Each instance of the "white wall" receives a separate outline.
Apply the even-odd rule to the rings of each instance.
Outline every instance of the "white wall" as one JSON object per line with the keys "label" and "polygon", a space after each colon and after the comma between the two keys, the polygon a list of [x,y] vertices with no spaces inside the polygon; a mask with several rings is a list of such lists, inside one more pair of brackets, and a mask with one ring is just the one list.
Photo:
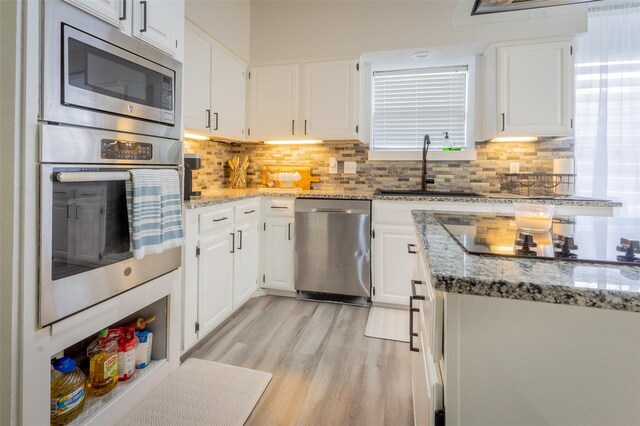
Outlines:
{"label": "white wall", "polygon": [[185,0],[185,16],[195,24],[227,48],[243,59],[248,62],[250,53],[250,20],[251,6],[248,0],[209,1],[203,0]]}
{"label": "white wall", "polygon": [[20,82],[19,65],[18,61],[20,50],[16,43],[19,39],[19,30],[20,2],[1,1],[0,6],[0,204],[2,208],[0,212],[0,425],[15,425],[18,368],[17,343],[17,291],[19,284],[19,275],[18,256],[20,225],[18,161],[20,144],[19,86]]}
{"label": "white wall", "polygon": [[[427,47],[432,46],[488,42],[571,34],[586,31],[586,13],[584,7],[576,7],[571,14],[552,12],[553,7],[532,12],[512,12],[491,17],[460,18],[467,3],[456,12],[456,8],[461,5],[456,0],[386,1],[268,1],[255,1],[251,2],[251,50],[250,61],[252,65],[272,63],[359,55],[365,52]],[[456,27],[452,24],[455,15]],[[533,19],[522,19],[529,17],[540,17]]]}

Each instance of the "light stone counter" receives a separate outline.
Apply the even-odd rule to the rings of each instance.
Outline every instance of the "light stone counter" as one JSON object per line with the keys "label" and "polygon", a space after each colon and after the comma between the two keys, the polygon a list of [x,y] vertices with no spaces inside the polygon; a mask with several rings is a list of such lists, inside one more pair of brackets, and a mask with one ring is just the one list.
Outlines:
{"label": "light stone counter", "polygon": [[254,187],[245,189],[220,189],[202,198],[184,202],[185,208],[190,209],[209,206],[260,196],[286,198],[325,198],[396,201],[462,202],[471,203],[510,204],[521,202],[540,204],[549,204],[566,206],[597,207],[621,207],[621,203],[608,200],[602,200],[580,197],[576,197],[557,199],[524,199],[502,194],[484,194],[478,197],[420,196],[392,195],[374,195],[374,191],[348,191],[326,190],[310,190],[294,192],[263,192]]}
{"label": "light stone counter", "polygon": [[464,251],[432,214],[439,212],[416,210],[412,211],[420,243],[420,252],[431,271],[432,286],[436,289],[445,292],[540,302],[636,312],[640,312],[640,266],[611,265],[555,260],[512,258],[471,254]]}

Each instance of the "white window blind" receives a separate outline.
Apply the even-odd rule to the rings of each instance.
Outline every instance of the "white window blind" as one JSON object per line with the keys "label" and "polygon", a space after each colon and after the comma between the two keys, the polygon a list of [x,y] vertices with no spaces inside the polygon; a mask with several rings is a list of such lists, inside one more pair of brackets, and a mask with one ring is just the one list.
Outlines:
{"label": "white window blind", "polygon": [[413,151],[422,149],[424,135],[429,133],[433,148],[444,146],[444,132],[449,132],[450,137],[457,147],[465,148],[467,144],[466,136],[467,102],[467,66],[376,72],[373,76],[373,103],[372,150],[377,151]]}

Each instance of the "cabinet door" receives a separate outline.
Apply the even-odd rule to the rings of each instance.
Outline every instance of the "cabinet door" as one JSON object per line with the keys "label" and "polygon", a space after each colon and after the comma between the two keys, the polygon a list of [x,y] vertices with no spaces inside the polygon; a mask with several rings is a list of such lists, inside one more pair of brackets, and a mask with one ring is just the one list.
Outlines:
{"label": "cabinet door", "polygon": [[352,139],[357,138],[356,126],[359,114],[358,108],[359,102],[358,94],[359,90],[358,67],[357,60],[345,60],[343,61],[328,61],[305,64],[303,67],[302,100],[303,117],[302,132],[305,136],[328,139]]}
{"label": "cabinet door", "polygon": [[304,136],[298,130],[298,121],[299,65],[280,65],[272,66],[257,67],[250,70],[249,84],[250,88],[250,113],[248,137],[253,140],[278,139],[292,139]]}
{"label": "cabinet door", "polygon": [[283,290],[295,291],[293,279],[294,273],[294,225],[294,221],[293,217],[267,217],[265,224],[263,243],[263,265],[264,281],[261,287]]}
{"label": "cabinet door", "polygon": [[571,45],[568,41],[515,46],[499,48],[497,53],[498,69],[497,75],[498,103],[497,131],[499,136],[558,136],[570,134],[572,130],[573,78],[573,58],[571,54]]}
{"label": "cabinet door", "polygon": [[[416,244],[411,226],[399,225],[376,225],[372,256],[373,272],[373,279],[375,290],[373,301],[401,305],[408,305],[411,292],[410,282],[413,277],[413,268],[416,254],[409,253],[409,244]],[[411,250],[416,251],[415,245]]]}
{"label": "cabinet door", "polygon": [[239,140],[244,139],[244,135],[246,111],[246,82],[245,77],[246,65],[214,45],[212,49],[212,77],[211,88],[212,110],[211,133],[226,138]]}
{"label": "cabinet door", "polygon": [[210,133],[211,113],[211,44],[193,29],[185,27],[185,54],[183,72],[184,77],[183,92],[184,96],[183,109],[184,127],[186,129]]}
{"label": "cabinet door", "polygon": [[110,24],[122,29],[125,29],[126,17],[126,11],[125,13],[126,4],[124,0],[65,0],[66,2],[71,4]]}
{"label": "cabinet door", "polygon": [[185,14],[183,10],[184,6],[183,2],[176,0],[134,0],[133,15],[133,28],[132,32],[134,36],[161,50],[174,56],[177,49],[177,34],[176,30],[183,28],[183,25],[175,23]]}
{"label": "cabinet door", "polygon": [[198,264],[198,321],[200,325],[199,337],[206,335],[225,319],[232,311],[233,267],[233,259],[234,255],[233,238],[234,232],[231,226],[200,240],[200,254]]}
{"label": "cabinet door", "polygon": [[257,288],[258,278],[258,221],[253,221],[237,227],[236,227],[234,269],[233,304],[234,310],[247,300],[248,300]]}

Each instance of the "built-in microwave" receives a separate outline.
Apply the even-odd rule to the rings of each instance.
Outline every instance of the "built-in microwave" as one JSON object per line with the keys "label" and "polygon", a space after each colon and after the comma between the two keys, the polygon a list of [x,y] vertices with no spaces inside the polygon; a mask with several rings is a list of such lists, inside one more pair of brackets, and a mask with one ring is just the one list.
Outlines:
{"label": "built-in microwave", "polygon": [[176,139],[181,139],[181,98],[182,66],[180,62],[137,39],[121,33],[119,29],[59,0],[43,1],[44,30],[42,34],[42,86],[41,121],[81,126]]}

